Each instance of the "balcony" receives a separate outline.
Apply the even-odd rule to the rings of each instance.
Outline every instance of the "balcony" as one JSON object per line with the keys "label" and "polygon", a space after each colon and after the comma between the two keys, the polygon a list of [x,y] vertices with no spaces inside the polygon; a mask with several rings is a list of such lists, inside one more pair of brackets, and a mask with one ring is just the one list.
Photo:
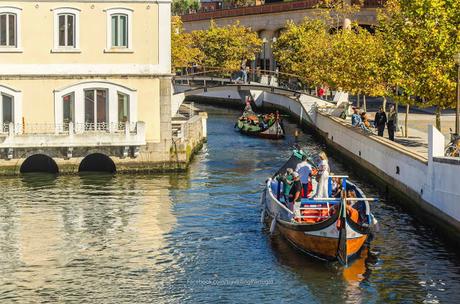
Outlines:
{"label": "balcony", "polygon": [[11,123],[0,126],[0,148],[10,148],[8,149],[20,148],[68,147],[66,148],[81,147],[93,147],[140,146],[145,145],[145,122],[127,122],[125,123],[98,123],[96,124],[92,123],[76,124],[72,123],[64,124],[49,124],[45,123],[25,124],[15,124]]}

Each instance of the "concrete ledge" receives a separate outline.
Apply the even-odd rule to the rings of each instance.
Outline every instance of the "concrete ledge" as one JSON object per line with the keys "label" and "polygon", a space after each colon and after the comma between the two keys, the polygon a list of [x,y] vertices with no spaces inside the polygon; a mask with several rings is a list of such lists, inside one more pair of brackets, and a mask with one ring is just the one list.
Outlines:
{"label": "concrete ledge", "polygon": [[433,161],[436,162],[449,164],[460,165],[460,158],[448,157],[433,157]]}

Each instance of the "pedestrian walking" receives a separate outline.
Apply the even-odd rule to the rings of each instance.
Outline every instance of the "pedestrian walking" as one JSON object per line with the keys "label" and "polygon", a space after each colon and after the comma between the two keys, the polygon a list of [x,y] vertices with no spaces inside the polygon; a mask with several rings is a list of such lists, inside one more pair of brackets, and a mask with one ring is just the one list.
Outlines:
{"label": "pedestrian walking", "polygon": [[390,109],[388,116],[387,129],[388,127],[389,139],[393,141],[394,141],[394,135],[396,128],[396,118],[397,120],[396,114],[397,116],[396,111],[394,105],[392,105],[391,104]]}
{"label": "pedestrian walking", "polygon": [[374,123],[374,124],[377,129],[378,136],[384,137],[383,136],[383,135],[386,123],[387,123],[387,118],[386,114],[383,110],[383,106],[382,105],[379,109],[379,111],[375,114]]}

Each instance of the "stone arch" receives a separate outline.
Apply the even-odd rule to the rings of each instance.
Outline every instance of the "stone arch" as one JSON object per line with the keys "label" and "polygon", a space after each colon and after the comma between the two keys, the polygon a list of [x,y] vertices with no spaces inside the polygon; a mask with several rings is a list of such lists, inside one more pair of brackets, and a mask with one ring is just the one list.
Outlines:
{"label": "stone arch", "polygon": [[23,161],[18,172],[23,173],[27,173],[38,172],[51,173],[55,174],[59,173],[59,169],[57,163],[49,156],[41,153],[37,153],[29,156]]}
{"label": "stone arch", "polygon": [[80,163],[78,170],[78,172],[101,172],[116,173],[116,166],[114,162],[110,157],[105,154],[96,152],[97,153],[91,153],[84,157]]}

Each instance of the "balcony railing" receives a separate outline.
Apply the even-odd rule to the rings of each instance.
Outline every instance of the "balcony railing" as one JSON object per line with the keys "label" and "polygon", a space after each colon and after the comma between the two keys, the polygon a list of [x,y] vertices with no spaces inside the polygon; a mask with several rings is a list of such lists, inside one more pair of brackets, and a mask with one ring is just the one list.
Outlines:
{"label": "balcony railing", "polygon": [[54,135],[63,134],[79,134],[91,132],[92,133],[98,132],[111,133],[117,133],[136,132],[137,122],[120,122],[118,123],[65,123],[61,124],[47,123],[39,123],[17,124],[11,123],[3,124],[0,130],[0,134],[56,134]]}
{"label": "balcony railing", "polygon": [[60,124],[44,123],[14,124],[12,123],[0,125],[0,148],[51,147],[108,146],[136,146],[145,145],[145,122],[123,122],[121,123],[76,123]]}

